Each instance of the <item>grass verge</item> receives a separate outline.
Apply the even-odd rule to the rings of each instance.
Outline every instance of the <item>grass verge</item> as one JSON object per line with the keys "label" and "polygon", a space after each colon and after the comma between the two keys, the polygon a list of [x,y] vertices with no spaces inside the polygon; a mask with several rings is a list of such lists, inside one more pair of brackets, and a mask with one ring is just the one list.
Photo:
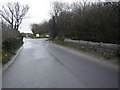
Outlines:
{"label": "grass verge", "polygon": [[16,54],[15,52],[22,46],[23,42],[21,38],[9,38],[5,40],[2,44],[2,65],[6,64],[9,60],[10,62],[11,57]]}

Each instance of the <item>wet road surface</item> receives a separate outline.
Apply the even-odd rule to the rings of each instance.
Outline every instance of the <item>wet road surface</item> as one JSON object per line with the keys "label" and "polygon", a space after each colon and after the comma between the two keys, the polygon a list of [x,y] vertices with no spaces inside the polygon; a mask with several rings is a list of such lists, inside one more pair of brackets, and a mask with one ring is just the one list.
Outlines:
{"label": "wet road surface", "polygon": [[3,88],[117,88],[118,86],[118,72],[117,68],[113,66],[102,62],[98,60],[93,60],[93,58],[87,57],[76,51],[56,45],[44,39],[26,39],[22,50],[20,54],[13,64],[3,73]]}

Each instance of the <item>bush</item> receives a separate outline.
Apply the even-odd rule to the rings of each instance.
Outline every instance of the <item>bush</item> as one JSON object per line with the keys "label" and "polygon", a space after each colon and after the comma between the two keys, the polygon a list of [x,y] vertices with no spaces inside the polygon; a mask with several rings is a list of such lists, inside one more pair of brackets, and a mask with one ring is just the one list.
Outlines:
{"label": "bush", "polygon": [[3,50],[9,51],[10,50],[15,46],[17,45],[15,45],[17,40],[15,39],[17,38],[9,38],[3,42]]}
{"label": "bush", "polygon": [[22,44],[22,40],[20,38],[16,39],[18,38],[10,38],[6,39],[3,43],[3,48],[2,46],[3,50],[8,51],[13,50],[11,49],[16,49],[18,47]]}
{"label": "bush", "polygon": [[15,55],[16,50],[23,44],[22,38],[9,38],[5,40],[2,44],[2,62],[3,64],[7,63],[10,59],[10,58],[14,53]]}

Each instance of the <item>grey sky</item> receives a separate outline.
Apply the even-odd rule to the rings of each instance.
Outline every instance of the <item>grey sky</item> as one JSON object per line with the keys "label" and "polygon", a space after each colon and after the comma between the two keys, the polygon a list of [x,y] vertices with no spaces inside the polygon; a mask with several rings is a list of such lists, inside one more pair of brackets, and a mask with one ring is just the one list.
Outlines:
{"label": "grey sky", "polygon": [[[30,7],[30,9],[26,16],[27,17],[29,18],[25,19],[24,19],[19,29],[21,33],[22,32],[31,32],[30,28],[30,24],[35,23],[40,23],[46,20],[49,20],[50,18],[50,11],[52,2],[56,0],[0,0],[0,4],[4,5],[5,3],[10,2],[18,2],[22,4],[28,4]],[[58,1],[63,1],[71,3],[74,1],[81,1],[79,0],[60,0]]]}
{"label": "grey sky", "polygon": [[[4,5],[5,4],[8,2],[19,2],[21,4],[28,4],[30,7],[29,11],[26,16],[27,18],[26,20],[25,18],[20,26],[19,31],[22,32],[31,32],[30,27],[31,24],[34,23],[40,23],[46,20],[49,20],[50,18],[50,12],[49,14],[51,6],[51,5],[54,0],[0,0],[0,4]],[[64,1],[72,2],[74,0],[61,0]]]}

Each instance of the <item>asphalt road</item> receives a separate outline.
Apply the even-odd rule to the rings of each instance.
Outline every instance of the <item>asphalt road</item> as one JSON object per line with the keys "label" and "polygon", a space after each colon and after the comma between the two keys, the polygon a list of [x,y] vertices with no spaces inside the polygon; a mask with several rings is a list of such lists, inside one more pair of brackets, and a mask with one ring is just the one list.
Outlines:
{"label": "asphalt road", "polygon": [[3,73],[3,88],[117,88],[118,86],[118,72],[117,67],[111,64],[107,63],[103,61],[97,60],[89,56],[82,54],[77,51],[67,48],[56,45],[48,41],[46,41],[43,39],[26,39],[22,50],[20,54],[13,64],[5,71]]}

